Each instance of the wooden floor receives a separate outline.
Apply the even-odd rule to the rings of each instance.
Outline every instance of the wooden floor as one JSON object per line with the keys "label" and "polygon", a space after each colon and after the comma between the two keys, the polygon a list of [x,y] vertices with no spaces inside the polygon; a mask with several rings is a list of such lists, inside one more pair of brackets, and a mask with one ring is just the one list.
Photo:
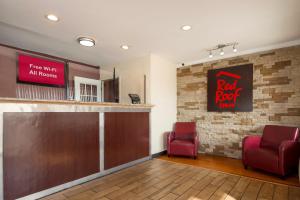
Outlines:
{"label": "wooden floor", "polygon": [[300,188],[291,186],[269,183],[246,177],[224,173],[217,171],[173,162],[165,161],[161,159],[153,159],[153,160],[145,162],[110,175],[83,184],[44,198],[46,200],[64,200],[68,199],[77,200],[91,200],[95,199],[102,200],[137,200],[141,199],[150,200],[171,200],[175,199],[180,200],[200,200],[204,199],[219,200],[235,200],[239,199],[246,200],[258,199],[291,200],[295,200],[300,199]]}
{"label": "wooden floor", "polygon": [[279,183],[294,186],[300,187],[299,180],[297,173],[290,175],[285,179],[283,180],[277,176],[273,174],[269,174],[265,172],[256,170],[249,168],[247,170],[243,168],[242,160],[223,157],[203,154],[199,154],[197,160],[185,157],[170,157],[170,158],[165,155],[159,157],[159,159],[181,163],[216,170],[233,174],[250,177],[270,182]]}

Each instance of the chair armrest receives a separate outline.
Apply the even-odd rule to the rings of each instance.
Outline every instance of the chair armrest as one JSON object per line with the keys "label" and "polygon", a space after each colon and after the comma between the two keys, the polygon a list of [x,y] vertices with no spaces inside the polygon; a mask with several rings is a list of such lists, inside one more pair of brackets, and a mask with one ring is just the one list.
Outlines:
{"label": "chair armrest", "polygon": [[173,131],[169,132],[167,132],[167,139],[168,143],[173,141],[175,138],[175,132]]}
{"label": "chair armrest", "polygon": [[299,159],[300,153],[300,144],[298,141],[286,140],[284,142],[283,140],[279,147],[279,164],[280,170],[284,173],[286,173],[287,172],[289,168],[293,168],[298,166]]}
{"label": "chair armrest", "polygon": [[199,143],[198,136],[197,134],[196,134],[193,139],[194,143],[194,144],[198,144]]}
{"label": "chair armrest", "polygon": [[167,151],[168,155],[171,153],[170,144],[175,138],[175,133],[173,132],[167,132]]}
{"label": "chair armrest", "polygon": [[245,152],[249,149],[254,149],[259,148],[261,140],[261,136],[247,136],[243,138],[242,145],[242,160],[245,166],[246,164],[247,166],[247,159],[245,155]]}
{"label": "chair armrest", "polygon": [[255,148],[259,148],[261,140],[261,136],[247,136],[243,138],[242,145],[243,150],[246,150]]}

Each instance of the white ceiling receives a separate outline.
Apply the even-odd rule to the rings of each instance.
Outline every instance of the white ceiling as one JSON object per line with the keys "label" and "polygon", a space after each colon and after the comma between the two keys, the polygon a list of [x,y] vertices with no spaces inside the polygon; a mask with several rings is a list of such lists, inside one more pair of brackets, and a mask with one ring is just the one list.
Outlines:
{"label": "white ceiling", "polygon": [[[163,56],[175,63],[196,61],[207,57],[205,49],[215,46],[216,44],[236,41],[240,43],[239,50],[248,50],[300,39],[300,0],[294,0],[161,0],[24,0],[0,0],[0,42],[11,45],[92,64],[103,66],[111,65],[153,53]],[[77,36],[91,36],[96,39],[97,47],[89,48],[80,46],[76,41]],[[48,13],[57,14],[61,20],[57,23],[49,22],[44,17]],[[182,31],[180,27],[185,24],[191,25],[193,30],[186,32]],[[127,52],[120,48],[120,44],[128,44],[130,48]]]}

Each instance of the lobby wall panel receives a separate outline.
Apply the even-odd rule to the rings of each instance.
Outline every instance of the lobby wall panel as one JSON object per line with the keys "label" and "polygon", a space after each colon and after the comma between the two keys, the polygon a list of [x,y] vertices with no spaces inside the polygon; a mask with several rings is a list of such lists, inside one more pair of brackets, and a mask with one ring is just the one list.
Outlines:
{"label": "lobby wall panel", "polygon": [[[264,126],[268,124],[292,126],[300,127],[300,45],[292,47],[277,49],[229,58],[211,61],[183,67],[177,69],[177,121],[196,121],[200,142],[200,146],[199,150],[203,153],[212,154],[236,158],[241,158],[242,154],[242,141],[245,136],[250,135],[262,135]],[[236,66],[246,64],[253,64],[253,112],[207,112],[207,74],[208,70]]]}
{"label": "lobby wall panel", "polygon": [[149,156],[149,113],[143,112],[112,112],[110,113],[105,113],[104,123],[105,137],[104,139],[105,141],[104,149],[105,153],[104,164],[105,169],[109,169],[141,158]]}
{"label": "lobby wall panel", "polygon": [[16,84],[17,86],[16,79],[16,61],[14,57],[13,56],[15,55],[10,55],[12,53],[11,51],[7,53],[8,55],[6,55],[3,53],[1,47],[0,49],[0,97],[6,97],[15,98],[16,96]]}
{"label": "lobby wall panel", "polygon": [[99,113],[95,112],[89,113],[76,112],[61,113],[63,112],[25,113],[4,113],[3,121],[4,147],[4,197],[9,200],[21,197],[90,175],[99,172]]}
{"label": "lobby wall panel", "polygon": [[[68,73],[68,77],[65,83],[69,83],[70,88],[68,89],[73,90],[74,86],[74,76],[79,76],[87,78],[96,79],[100,79],[100,69],[96,66],[69,60],[41,53],[8,46],[0,44],[0,97],[18,98],[27,99],[33,98],[29,95],[37,95],[39,96],[34,98],[44,99],[61,100],[66,100],[65,93],[65,88],[59,88],[40,85],[27,84],[23,83],[18,83],[17,80],[18,54],[26,54],[34,56],[66,63]],[[47,95],[50,93],[52,93],[51,97]]]}

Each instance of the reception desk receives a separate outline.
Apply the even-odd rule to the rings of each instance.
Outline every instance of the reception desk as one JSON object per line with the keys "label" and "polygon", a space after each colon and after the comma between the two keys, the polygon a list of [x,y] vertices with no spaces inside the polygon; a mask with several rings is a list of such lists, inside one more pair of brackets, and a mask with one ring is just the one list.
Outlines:
{"label": "reception desk", "polygon": [[70,101],[50,101],[7,99],[0,99],[0,147],[1,151],[0,176],[0,199],[36,199],[113,172],[138,163],[150,159],[149,116],[151,105],[136,105],[109,103],[89,103]]}

